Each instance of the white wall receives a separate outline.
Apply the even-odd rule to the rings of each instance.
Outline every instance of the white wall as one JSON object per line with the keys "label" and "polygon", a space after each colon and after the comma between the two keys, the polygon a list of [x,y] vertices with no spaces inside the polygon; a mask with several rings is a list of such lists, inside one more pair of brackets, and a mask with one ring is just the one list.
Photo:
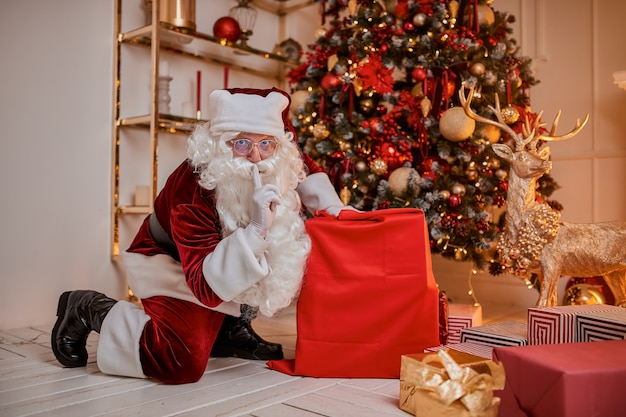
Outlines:
{"label": "white wall", "polygon": [[[113,34],[113,0],[0,0],[0,123],[1,127],[0,177],[2,248],[0,255],[0,330],[53,322],[58,295],[67,289],[92,288],[120,298],[126,294],[123,273],[109,257],[111,118]],[[544,109],[548,122],[558,109],[563,109],[561,130],[572,128],[575,118],[591,112],[591,124],[578,136],[567,143],[553,144],[554,176],[563,188],[554,195],[566,208],[562,215],[565,221],[597,222],[607,220],[626,220],[626,117],[626,92],[613,85],[611,72],[626,69],[626,56],[619,28],[626,11],[626,4],[620,0],[496,0],[493,5],[497,10],[509,10],[518,17],[516,37],[525,49],[523,53],[539,58],[535,64],[541,84],[530,91],[534,109]],[[291,36],[305,47],[320,22],[316,5],[290,16],[282,39],[276,17],[261,11],[259,21],[265,31],[256,30],[250,45],[270,51],[278,41]],[[479,274],[473,280],[478,299],[497,299],[506,304],[531,305],[536,297],[516,278]],[[466,300],[470,265],[435,259],[435,274],[442,288],[458,301]],[[171,61],[173,111],[190,98],[195,64]],[[229,0],[197,0],[196,20],[200,31],[212,33],[212,23],[235,3]],[[164,170],[177,164],[184,155],[184,138],[176,137],[161,139],[161,164]],[[142,72],[130,75],[134,89],[129,95],[138,107],[148,104],[148,83]],[[231,72],[229,86],[269,86],[276,82]],[[222,68],[205,69],[204,97],[211,89],[222,87]],[[130,151],[125,158],[137,167],[132,173],[134,184],[146,183],[141,157]],[[129,216],[122,221],[124,248],[141,218]],[[142,0],[124,0],[134,8],[126,24],[140,26]],[[124,198],[132,198],[130,188]]]}

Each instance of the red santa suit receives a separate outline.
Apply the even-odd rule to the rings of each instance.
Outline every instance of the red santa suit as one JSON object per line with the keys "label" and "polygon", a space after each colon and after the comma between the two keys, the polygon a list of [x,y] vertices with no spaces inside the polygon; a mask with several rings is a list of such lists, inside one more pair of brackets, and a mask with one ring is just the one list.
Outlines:
{"label": "red santa suit", "polygon": [[[268,275],[271,269],[264,255],[269,243],[261,237],[253,237],[241,227],[224,236],[216,204],[216,192],[200,185],[199,174],[187,159],[170,176],[154,203],[154,213],[145,219],[124,258],[130,287],[142,301],[143,309],[125,301],[116,302],[103,321],[98,348],[98,367],[105,373],[137,377],[151,377],[166,383],[183,383],[197,381],[205,371],[211,349],[226,313],[238,317],[240,304],[234,300],[243,292]],[[309,177],[297,187],[303,203],[311,210],[319,210],[342,205],[324,172],[306,155],[301,155]],[[259,133],[270,134],[277,129],[275,120],[268,126],[258,126]],[[279,104],[280,122],[289,127],[286,117],[288,108]],[[260,92],[264,98],[272,92],[284,93],[273,89]],[[275,107],[269,106],[261,115],[269,114]],[[239,116],[227,113],[226,119],[230,120]],[[213,112],[217,121],[224,114]],[[242,130],[255,132],[254,128]],[[232,127],[226,123],[226,130]]]}

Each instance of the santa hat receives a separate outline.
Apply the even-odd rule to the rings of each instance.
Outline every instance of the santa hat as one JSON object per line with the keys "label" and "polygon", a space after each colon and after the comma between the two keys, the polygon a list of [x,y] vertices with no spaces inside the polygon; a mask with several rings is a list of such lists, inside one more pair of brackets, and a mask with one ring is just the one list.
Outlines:
{"label": "santa hat", "polygon": [[290,101],[289,95],[283,91],[276,88],[266,89],[232,88],[234,89],[216,90],[209,95],[209,116],[211,133],[218,134],[227,131],[257,133],[280,137],[284,135],[285,129],[291,127],[286,118]]}

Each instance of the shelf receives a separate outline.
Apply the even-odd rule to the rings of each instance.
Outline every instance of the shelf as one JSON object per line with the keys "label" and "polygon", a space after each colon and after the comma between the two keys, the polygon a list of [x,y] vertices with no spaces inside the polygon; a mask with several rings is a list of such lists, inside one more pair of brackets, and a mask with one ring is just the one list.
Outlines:
{"label": "shelf", "polygon": [[[292,67],[298,66],[300,63],[277,54],[260,50],[246,45],[228,42],[217,37],[188,29],[178,28],[164,22],[160,22],[160,31],[159,31],[161,50],[207,61],[222,65],[227,65],[233,68],[255,74],[264,77],[275,77],[282,72],[283,66]],[[151,43],[151,24],[125,33],[120,33],[119,42],[149,47]]]}
{"label": "shelf", "polygon": [[152,208],[149,206],[135,206],[131,205],[125,206],[123,205],[118,207],[118,212],[121,214],[148,214],[152,212]]}
{"label": "shelf", "polygon": [[[198,124],[201,124],[207,122],[205,120],[201,120],[166,114],[159,114],[157,125],[158,131],[175,134],[186,134],[191,133]],[[151,115],[145,115],[135,117],[123,118],[118,121],[118,126],[131,127],[146,129],[150,129]]]}

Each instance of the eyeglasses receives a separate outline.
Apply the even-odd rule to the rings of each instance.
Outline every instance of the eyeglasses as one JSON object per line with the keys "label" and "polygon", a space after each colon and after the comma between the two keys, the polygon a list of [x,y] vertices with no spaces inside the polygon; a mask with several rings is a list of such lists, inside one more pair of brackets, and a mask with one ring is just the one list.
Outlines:
{"label": "eyeglasses", "polygon": [[236,153],[243,156],[247,156],[251,154],[254,147],[257,147],[261,156],[267,157],[273,154],[276,148],[277,144],[275,140],[267,139],[262,140],[257,143],[245,138],[238,138],[230,141],[229,142],[233,148]]}

